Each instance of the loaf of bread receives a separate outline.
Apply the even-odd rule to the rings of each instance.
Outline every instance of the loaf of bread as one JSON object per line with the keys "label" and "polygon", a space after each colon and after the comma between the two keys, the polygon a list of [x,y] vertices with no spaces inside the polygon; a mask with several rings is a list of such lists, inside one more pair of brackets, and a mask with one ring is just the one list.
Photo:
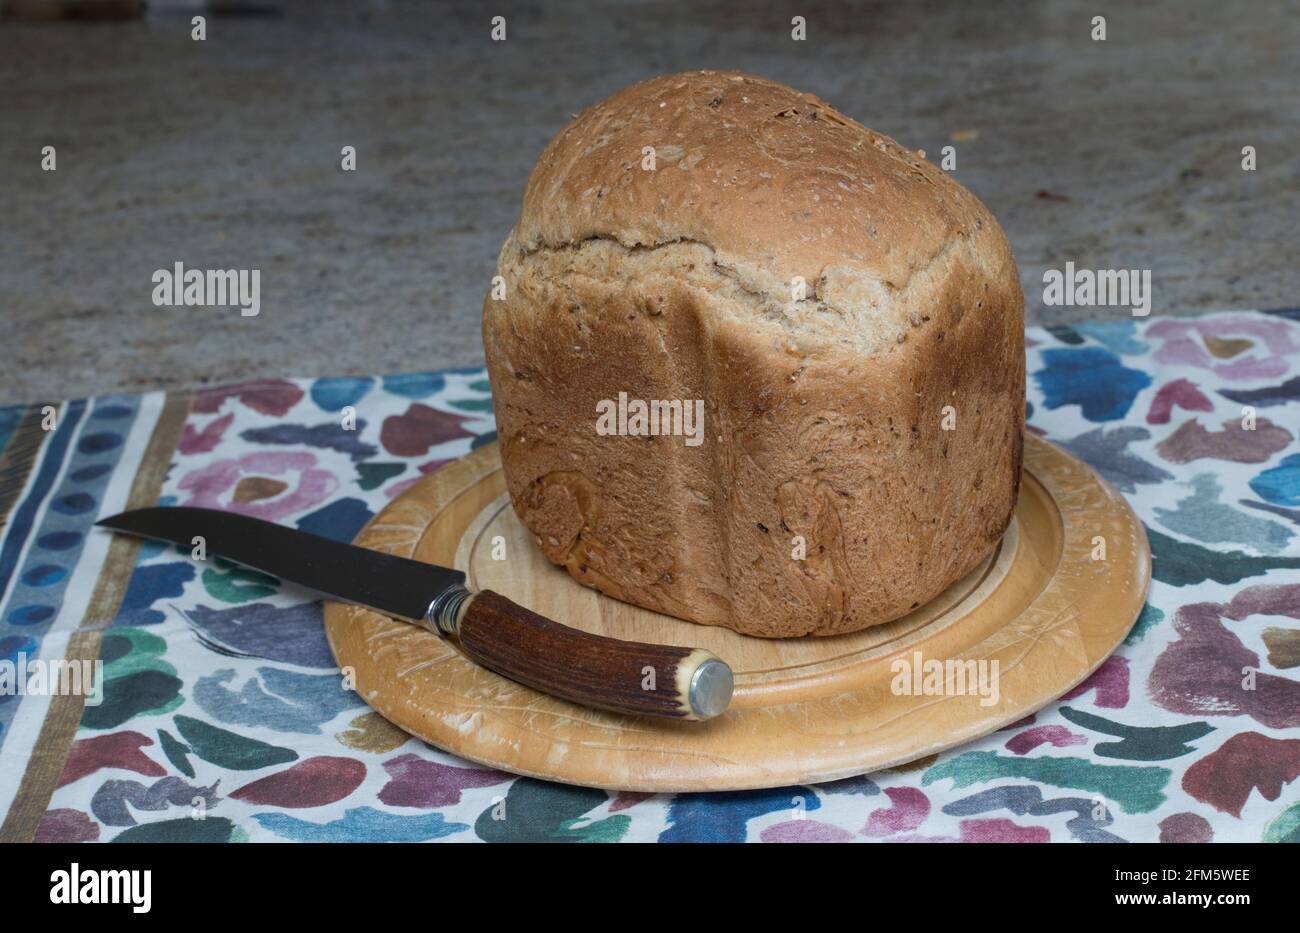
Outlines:
{"label": "loaf of bread", "polygon": [[1024,411],[1023,301],[1012,253],[998,224],[977,198],[923,156],[861,125],[810,94],[743,73],[703,71],[656,78],[628,88],[578,114],[545,148],[528,182],[520,217],[501,250],[494,287],[485,300],[483,330],[504,468],[513,507],[547,556],[579,581],[621,600],[685,619],[759,636],[835,635],[892,620],[933,598],[982,562],[1010,523],[1020,476]]}

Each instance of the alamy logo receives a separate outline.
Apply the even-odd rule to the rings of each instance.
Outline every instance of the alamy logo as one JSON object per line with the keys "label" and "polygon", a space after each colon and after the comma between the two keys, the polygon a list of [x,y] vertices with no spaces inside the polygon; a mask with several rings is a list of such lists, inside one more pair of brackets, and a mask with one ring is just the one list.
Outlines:
{"label": "alamy logo", "polygon": [[1152,304],[1151,269],[1105,270],[1076,269],[1074,262],[1066,262],[1064,271],[1050,268],[1043,275],[1043,303],[1049,306],[1093,306],[1130,307],[1134,317],[1144,317],[1150,314]]}
{"label": "alamy logo", "polygon": [[151,298],[156,307],[215,307],[238,306],[243,317],[254,317],[260,313],[260,270],[215,270],[185,269],[182,262],[176,262],[172,270],[159,269],[154,272],[151,281],[155,284]]}
{"label": "alamy logo", "polygon": [[0,697],[31,695],[36,696],[85,696],[85,705],[97,707],[103,700],[103,661],[55,659],[47,662],[38,658],[29,660],[27,653],[19,652],[14,659],[0,659]]}
{"label": "alamy logo", "polygon": [[134,913],[148,913],[151,908],[151,870],[80,870],[79,863],[73,862],[68,870],[55,870],[50,877],[51,882],[50,901],[55,904],[131,904]]}
{"label": "alamy logo", "polygon": [[596,406],[596,430],[599,435],[642,436],[682,436],[686,446],[694,447],[702,444],[704,437],[704,403],[702,399],[686,400],[655,400],[629,399],[626,392],[620,392],[617,401],[607,399],[599,401]]}
{"label": "alamy logo", "polygon": [[897,696],[931,696],[935,697],[979,695],[981,707],[995,706],[999,699],[1000,662],[996,659],[924,659],[920,651],[914,651],[911,658],[899,657],[891,662],[890,669],[894,676],[891,682],[891,692]]}

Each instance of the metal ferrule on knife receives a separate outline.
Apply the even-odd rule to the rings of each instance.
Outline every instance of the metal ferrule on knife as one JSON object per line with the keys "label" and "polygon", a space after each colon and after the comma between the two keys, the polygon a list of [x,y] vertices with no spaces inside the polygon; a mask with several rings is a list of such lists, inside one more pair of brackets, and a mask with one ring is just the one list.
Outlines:
{"label": "metal ferrule on knife", "polygon": [[472,595],[471,591],[462,585],[453,585],[437,595],[430,604],[422,620],[424,625],[434,631],[453,638],[458,635],[460,610]]}

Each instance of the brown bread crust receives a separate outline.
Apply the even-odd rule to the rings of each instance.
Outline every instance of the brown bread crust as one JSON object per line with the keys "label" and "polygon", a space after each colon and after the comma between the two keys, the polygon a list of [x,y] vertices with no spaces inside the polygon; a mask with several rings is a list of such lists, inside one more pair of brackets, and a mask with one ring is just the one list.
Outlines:
{"label": "brown bread crust", "polygon": [[[530,179],[521,216],[498,259],[506,298],[484,301],[484,338],[508,487],[516,511],[552,562],[613,597],[677,616],[761,636],[832,635],[888,621],[928,600],[980,563],[1006,529],[1017,496],[1024,413],[1023,301],[1012,254],[999,226],[975,197],[923,158],[850,120],[815,98],[750,75],[702,71],[645,81],[583,112],[549,144]],[[596,432],[597,404],[623,393],[634,399],[704,399],[705,442],[688,447],[681,437],[602,436]],[[641,168],[645,146],[656,149],[656,170]],[[791,291],[796,275],[808,283],[801,301]],[[951,405],[956,425],[944,431],[944,408]],[[800,538],[807,556],[791,557]]]}

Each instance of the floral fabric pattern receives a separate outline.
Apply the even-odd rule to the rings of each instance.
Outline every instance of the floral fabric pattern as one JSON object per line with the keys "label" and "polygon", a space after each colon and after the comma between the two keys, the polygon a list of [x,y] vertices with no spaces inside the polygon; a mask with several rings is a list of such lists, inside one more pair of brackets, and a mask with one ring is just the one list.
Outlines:
{"label": "floral fabric pattern", "polygon": [[[32,833],[42,841],[803,841],[1300,841],[1300,312],[1228,312],[1199,318],[1110,321],[1027,331],[1029,429],[1087,462],[1125,494],[1147,526],[1154,556],[1150,600],[1124,644],[1090,679],[1039,713],[978,741],[904,767],[821,785],[730,793],[656,795],[568,787],[479,767],[401,733],[344,686],[324,638],[320,603],[289,584],[217,559],[194,563],[187,548],[141,545],[113,617],[99,620],[103,702],[86,706]],[[160,502],[233,510],[344,540],[421,477],[494,438],[489,386],[481,369],[391,376],[258,381],[195,392],[165,459]],[[66,403],[56,430],[35,435],[30,411],[0,408],[1,469],[22,472],[22,489],[8,482],[0,507],[9,514],[0,541],[0,657],[61,656],[88,610],[107,545],[90,523],[121,506],[166,399],[154,394]],[[30,797],[33,755],[49,699],[0,695],[0,783],[0,810]],[[23,438],[40,438],[40,454],[28,456]]]}

